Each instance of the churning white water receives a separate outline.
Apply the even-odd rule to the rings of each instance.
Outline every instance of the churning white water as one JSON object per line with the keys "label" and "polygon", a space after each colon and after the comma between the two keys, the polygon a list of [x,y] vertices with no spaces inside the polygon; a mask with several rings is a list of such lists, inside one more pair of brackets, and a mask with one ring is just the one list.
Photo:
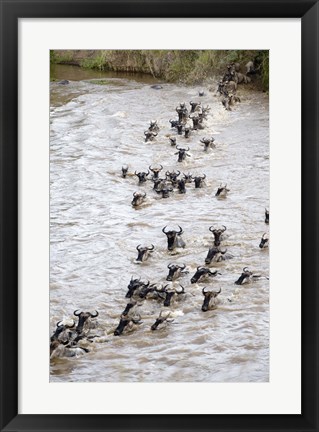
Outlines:
{"label": "churning white water", "polygon": [[[88,344],[89,353],[77,358],[55,359],[50,366],[50,380],[57,382],[200,382],[264,382],[269,380],[269,280],[269,253],[259,248],[260,237],[269,230],[264,221],[264,212],[269,204],[269,118],[268,95],[241,86],[238,91],[241,101],[232,111],[225,111],[219,99],[206,89],[203,97],[198,96],[199,88],[164,84],[162,89],[154,90],[148,82],[133,78],[108,78],[102,84],[93,80],[72,81],[67,85],[51,84],[50,135],[50,328],[52,334],[59,320],[73,317],[73,310],[98,311],[98,327],[91,332],[98,337]],[[151,327],[163,307],[163,301],[146,299],[138,307],[143,323],[117,337],[112,334],[129,299],[125,298],[131,276],[160,285],[167,284],[168,263],[185,264],[188,272],[173,284],[185,287],[185,293],[176,297],[169,308],[174,314],[174,321],[163,325],[153,332]],[[149,165],[163,165],[162,178],[166,171],[178,170],[182,173],[206,174],[205,187],[195,190],[194,183],[187,185],[186,195],[175,191],[166,199],[155,193],[151,179],[139,187],[134,171],[147,171]],[[169,119],[177,119],[176,106],[182,101],[190,108],[189,101],[198,101],[211,107],[204,130],[192,131],[190,138],[181,137],[170,126]],[[208,250],[213,244],[211,225],[227,227],[222,245],[233,258],[210,266],[211,270],[217,269],[220,274],[207,283],[191,284],[190,280],[199,265],[203,267]],[[162,228],[167,225],[167,229],[183,228],[186,247],[169,253]],[[218,307],[206,312],[201,311],[204,285],[220,291]],[[234,285],[245,266],[265,277],[246,285]],[[145,142],[144,133],[151,119],[156,119],[161,128],[154,142]],[[182,163],[177,162],[176,150],[169,142],[168,135],[176,136],[178,146],[188,148],[190,156]],[[135,262],[138,244],[156,247],[147,261],[141,264]],[[146,202],[136,210],[131,204],[134,192],[146,192]],[[216,148],[205,152],[199,140],[205,136],[215,138]],[[222,182],[231,190],[225,199],[219,199],[214,195]],[[129,167],[129,176],[121,178],[121,169],[126,163]]]}

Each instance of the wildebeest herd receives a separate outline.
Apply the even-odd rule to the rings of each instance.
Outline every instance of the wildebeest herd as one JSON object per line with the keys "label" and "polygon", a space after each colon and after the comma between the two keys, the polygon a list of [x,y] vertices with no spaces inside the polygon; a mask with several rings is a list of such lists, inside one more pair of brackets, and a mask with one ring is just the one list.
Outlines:
{"label": "wildebeest herd", "polygon": [[[166,323],[173,322],[176,316],[171,306],[175,300],[182,301],[189,292],[190,286],[197,286],[202,292],[202,302],[198,306],[199,310],[206,312],[217,307],[219,295],[223,288],[214,289],[215,280],[222,273],[211,267],[216,263],[221,263],[226,260],[235,258],[222,246],[226,233],[227,225],[211,225],[206,228],[212,233],[211,245],[208,250],[204,263],[199,263],[194,274],[190,275],[189,280],[190,285],[180,283],[181,277],[185,281],[189,271],[183,262],[170,262],[167,267],[168,273],[164,284],[132,276],[128,283],[125,298],[128,302],[119,315],[118,326],[110,331],[115,337],[127,333],[143,323],[141,311],[144,302],[156,302],[159,306],[159,313],[154,317],[149,328],[153,332]],[[182,169],[165,170],[162,164],[151,163],[145,171],[130,171],[128,165],[123,165],[120,174],[123,179],[136,178],[137,185],[151,185],[149,192],[134,191],[130,205],[141,213],[148,199],[174,198],[174,194],[186,194],[188,188],[192,187],[196,189],[205,187],[206,173],[193,175],[190,171],[184,173]],[[99,337],[92,331],[98,327],[98,312],[86,312],[75,310],[73,314],[78,319],[78,323],[73,319],[59,321],[50,339],[50,358],[65,357],[75,357],[89,352],[89,344]],[[180,167],[186,159],[191,160],[190,146],[182,146],[177,143],[178,138],[190,142],[192,137],[198,137],[198,133],[205,128],[205,121],[210,114],[210,106],[205,107],[198,101],[189,101],[189,108],[184,101],[176,107],[177,119],[169,119],[172,131],[167,138],[170,146],[176,149],[176,164]],[[246,74],[241,74],[238,70],[238,65],[233,63],[227,66],[227,71],[219,82],[217,90],[222,104],[227,111],[240,99],[236,94],[238,84],[250,82],[250,74],[254,73],[253,63],[249,62],[246,66]],[[184,229],[178,225],[178,229],[172,229],[168,225],[158,228],[167,238],[167,254],[175,255],[176,249],[188,247],[182,237]],[[136,246],[137,254],[135,262],[141,265],[149,260],[156,248],[156,244],[145,245],[141,243]],[[144,131],[144,142],[151,146],[160,134],[160,126],[156,120],[151,120],[148,129]],[[241,274],[236,276],[234,283],[240,285],[265,277],[244,267]],[[199,140],[205,151],[216,148],[215,138],[203,136]],[[226,184],[220,184],[214,194],[217,199],[226,199],[230,189]],[[263,250],[269,246],[269,234],[265,232],[256,246]],[[265,209],[264,223],[269,225],[269,210]],[[204,90],[198,92],[199,97],[204,96]]]}

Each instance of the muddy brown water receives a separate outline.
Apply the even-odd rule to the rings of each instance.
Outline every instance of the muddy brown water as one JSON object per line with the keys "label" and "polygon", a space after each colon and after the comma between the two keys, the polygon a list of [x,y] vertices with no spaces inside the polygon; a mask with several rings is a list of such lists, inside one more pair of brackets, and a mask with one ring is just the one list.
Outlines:
{"label": "muddy brown water", "polygon": [[[267,95],[240,86],[238,91],[241,101],[230,113],[224,110],[218,98],[204,86],[205,96],[198,97],[199,86],[189,87],[163,83],[163,89],[155,90],[150,86],[158,82],[151,77],[83,72],[79,67],[55,67],[53,76],[56,80],[69,79],[68,86],[50,82],[50,327],[52,333],[58,320],[72,318],[74,309],[99,312],[98,327],[92,331],[97,337],[88,346],[90,352],[78,358],[52,360],[50,366],[50,382],[265,382],[269,380],[269,279],[269,252],[259,248],[260,237],[270,228],[264,223],[264,209],[269,206],[269,108]],[[145,299],[138,308],[143,322],[118,338],[112,334],[128,301],[125,296],[131,276],[158,284],[166,284],[169,263],[185,264],[188,272],[173,284],[183,285],[186,291],[169,306],[175,321],[160,326],[156,332],[150,329],[163,306],[163,302]],[[164,166],[163,172],[174,169],[186,173],[206,175],[205,186],[198,190],[191,184],[184,195],[173,192],[169,198],[163,199],[153,191],[151,180],[139,187],[134,171],[146,171],[151,164]],[[181,101],[188,105],[191,99],[211,107],[204,130],[192,132],[189,139],[177,135],[168,121],[177,117],[175,108]],[[203,265],[208,249],[212,244],[211,225],[228,227],[222,245],[233,258],[210,266],[222,273],[210,282],[191,284],[190,279],[198,266]],[[165,225],[174,229],[180,224],[184,231],[185,248],[168,253],[166,237],[161,231]],[[201,311],[204,285],[220,291],[218,307],[205,313]],[[250,284],[239,286],[235,284],[244,266],[265,277]],[[190,148],[188,159],[180,164],[168,138],[176,135],[178,146]],[[156,119],[161,128],[154,142],[144,142],[144,133],[151,119]],[[146,263],[136,264],[138,244],[156,246]],[[137,210],[130,205],[135,191],[146,192],[146,203]],[[205,152],[199,140],[205,136],[215,138],[216,148]],[[216,199],[215,194],[220,183],[226,183],[230,191],[226,199]],[[121,166],[129,165],[129,175],[125,180],[121,176]]]}

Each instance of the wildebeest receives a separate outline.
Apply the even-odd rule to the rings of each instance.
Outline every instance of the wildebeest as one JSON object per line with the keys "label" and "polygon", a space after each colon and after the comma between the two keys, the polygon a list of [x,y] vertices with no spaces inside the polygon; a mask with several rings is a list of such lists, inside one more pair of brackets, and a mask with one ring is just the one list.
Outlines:
{"label": "wildebeest", "polygon": [[157,132],[159,131],[159,127],[157,123],[157,120],[152,120],[150,121],[150,125],[148,129],[148,130],[152,132]]}
{"label": "wildebeest", "polygon": [[135,171],[134,175],[136,175],[137,176],[139,180],[139,184],[143,183],[147,181],[147,176],[150,174],[149,169],[147,173],[145,172],[139,172]]}
{"label": "wildebeest", "polygon": [[183,229],[178,225],[179,229],[179,231],[172,230],[166,231],[165,230],[167,226],[165,226],[162,230],[162,232],[166,235],[167,239],[168,246],[168,250],[171,251],[178,247],[183,248],[185,247],[185,243],[181,237],[182,233],[183,233]]}
{"label": "wildebeest", "polygon": [[183,172],[184,179],[186,184],[187,183],[191,183],[193,182],[193,178],[191,173],[185,174]]}
{"label": "wildebeest", "polygon": [[202,294],[204,295],[204,299],[201,310],[204,312],[209,311],[207,310],[216,306],[216,300],[217,296],[221,293],[221,287],[218,292],[214,291],[205,289],[208,287],[204,287],[202,290]]}
{"label": "wildebeest", "polygon": [[183,286],[181,285],[177,288],[168,288],[167,289],[168,285],[166,285],[159,290],[158,288],[157,291],[160,295],[160,296],[164,296],[164,303],[163,303],[165,307],[169,307],[171,303],[173,297],[185,293],[185,290]]}
{"label": "wildebeest", "polygon": [[186,158],[186,156],[189,157],[191,156],[186,152],[189,151],[189,146],[187,149],[181,148],[180,149],[177,145],[176,148],[179,151],[174,154],[178,154],[178,162],[183,162]]}
{"label": "wildebeest", "polygon": [[75,321],[73,320],[72,319],[71,323],[64,323],[63,321],[59,321],[56,325],[56,328],[53,334],[50,338],[51,342],[56,341],[58,341],[62,343],[68,343],[72,337],[74,330],[70,331],[75,328]]}
{"label": "wildebeest", "polygon": [[213,137],[209,138],[203,137],[200,141],[203,145],[204,143],[204,150],[206,151],[210,148],[214,148],[216,147],[214,143],[215,139]]}
{"label": "wildebeest", "polygon": [[144,131],[145,138],[145,142],[151,141],[155,140],[154,139],[158,134],[158,133],[148,130],[146,131]]}
{"label": "wildebeest", "polygon": [[175,173],[175,171],[166,171],[166,173],[165,174],[167,179],[171,181],[173,186],[176,186],[177,182],[177,178],[180,174],[181,173],[178,169]]}
{"label": "wildebeest", "polygon": [[114,332],[114,336],[120,336],[123,332],[126,327],[128,327],[131,329],[133,328],[133,324],[139,325],[142,324],[141,317],[139,314],[132,315],[128,313],[128,315],[121,315],[119,323]]}
{"label": "wildebeest", "polygon": [[222,250],[218,247],[214,246],[210,248],[205,259],[205,263],[208,264],[209,264],[212,262],[220,262],[225,260],[226,259],[225,255],[228,249]]}
{"label": "wildebeest", "polygon": [[209,231],[211,231],[214,237],[214,246],[219,246],[221,242],[223,233],[225,232],[227,228],[226,227],[225,225],[222,225],[223,228],[217,228],[219,229],[212,227],[214,226],[209,227]]}
{"label": "wildebeest", "polygon": [[151,170],[153,174],[153,180],[159,178],[159,174],[160,172],[163,168],[163,166],[161,165],[158,167],[152,167],[150,164],[149,168],[150,172]]}
{"label": "wildebeest", "polygon": [[190,134],[191,131],[189,127],[185,127],[184,130],[184,134],[185,138],[189,138]]}
{"label": "wildebeest", "polygon": [[157,193],[162,195],[162,198],[169,198],[171,192],[173,192],[173,187],[171,185],[167,185],[165,181],[161,186],[160,188],[156,188],[155,190]]}
{"label": "wildebeest", "polygon": [[94,314],[93,314],[89,312],[78,312],[78,310],[74,310],[73,314],[78,317],[78,322],[77,326],[75,330],[78,334],[86,334],[91,330],[89,329],[95,328],[96,325],[92,323],[91,319],[94,318],[98,317],[99,313],[96,310]]}
{"label": "wildebeest", "polygon": [[173,322],[174,320],[175,319],[170,319],[171,313],[171,311],[167,311],[162,310],[159,315],[155,322],[151,327],[152,332],[153,331],[157,329],[159,325],[160,325],[165,322]]}
{"label": "wildebeest", "polygon": [[183,178],[179,180],[178,179],[177,186],[179,193],[184,193],[182,194],[186,193],[186,185],[185,187],[186,183],[185,181]]}
{"label": "wildebeest", "polygon": [[128,165],[123,165],[122,168],[122,177],[125,178],[126,178],[128,170]]}
{"label": "wildebeest", "polygon": [[226,183],[223,187],[222,184],[220,184],[220,186],[218,188],[216,194],[215,192],[215,196],[221,198],[225,198],[230,190],[230,189],[227,188],[227,184]]}
{"label": "wildebeest", "polygon": [[270,278],[261,275],[259,274],[255,274],[252,272],[248,270],[248,267],[244,267],[242,272],[240,276],[235,282],[235,284],[240,285],[247,283],[249,283],[252,281],[256,281],[260,279],[266,279],[268,280]]}
{"label": "wildebeest", "polygon": [[170,123],[172,128],[176,128],[177,125],[180,124],[179,120],[171,120],[173,119],[169,120]]}
{"label": "wildebeest", "polygon": [[205,183],[204,181],[206,177],[205,173],[203,176],[194,176],[193,179],[195,184],[195,188],[201,188],[203,187]]}
{"label": "wildebeest", "polygon": [[191,277],[191,282],[192,284],[205,281],[209,278],[214,277],[218,274],[220,274],[217,270],[213,271],[212,272],[209,268],[201,266],[198,266],[196,271],[192,278]]}
{"label": "wildebeest", "polygon": [[144,201],[146,196],[146,193],[133,192],[133,199],[131,203],[131,204],[133,207],[137,207],[141,205]]}
{"label": "wildebeest", "polygon": [[176,137],[169,137],[170,143],[172,146],[176,146]]}
{"label": "wildebeest", "polygon": [[194,113],[189,115],[189,117],[192,121],[193,125],[193,130],[203,129],[205,127],[202,124],[203,117],[202,117],[196,112]]}
{"label": "wildebeest", "polygon": [[50,343],[50,358],[51,360],[56,358],[71,357],[78,357],[90,351],[87,348],[75,346],[72,347],[68,345],[57,340],[55,340]]}
{"label": "wildebeest", "polygon": [[154,251],[155,247],[152,243],[151,247],[143,247],[140,245],[139,244],[136,248],[138,252],[138,255],[136,259],[137,262],[145,262],[148,258],[151,252],[152,253]]}
{"label": "wildebeest", "polygon": [[200,102],[194,102],[190,101],[189,104],[190,102],[191,108],[190,113],[194,113],[196,108],[202,103]]}
{"label": "wildebeest", "polygon": [[131,277],[131,279],[127,287],[128,290],[125,296],[126,298],[130,298],[134,295],[135,291],[142,287],[149,286],[150,284],[150,282],[145,283],[141,281],[141,278],[135,278]]}
{"label": "wildebeest", "polygon": [[175,280],[184,274],[187,274],[188,272],[189,271],[184,271],[186,267],[185,263],[181,266],[177,264],[173,264],[169,263],[167,267],[169,270],[168,276],[166,278],[167,281],[173,281]]}
{"label": "wildebeest", "polygon": [[268,224],[269,224],[269,210],[265,209],[265,223]]}
{"label": "wildebeest", "polygon": [[263,249],[268,247],[269,245],[269,235],[266,233],[264,233],[261,239],[259,244],[259,248]]}
{"label": "wildebeest", "polygon": [[178,115],[179,123],[186,123],[187,117],[188,115],[188,111],[186,107],[185,103],[180,103],[180,104],[177,108],[176,106],[176,111]]}

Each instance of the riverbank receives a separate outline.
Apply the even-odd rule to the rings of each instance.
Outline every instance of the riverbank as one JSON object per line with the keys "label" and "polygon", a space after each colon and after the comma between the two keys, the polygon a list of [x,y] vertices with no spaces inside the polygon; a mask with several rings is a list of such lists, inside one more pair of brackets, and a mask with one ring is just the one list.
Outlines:
{"label": "riverbank", "polygon": [[260,73],[254,77],[254,81],[255,85],[265,91],[268,91],[268,85],[269,51],[243,50],[128,50],[51,50],[50,57],[51,64],[61,64],[78,66],[84,69],[90,69],[102,71],[107,71],[131,73],[143,73],[168,82],[184,84],[201,84],[221,75],[225,72],[228,64],[232,62],[238,62],[242,73],[246,73],[245,66],[248,61],[253,61],[258,64]]}

